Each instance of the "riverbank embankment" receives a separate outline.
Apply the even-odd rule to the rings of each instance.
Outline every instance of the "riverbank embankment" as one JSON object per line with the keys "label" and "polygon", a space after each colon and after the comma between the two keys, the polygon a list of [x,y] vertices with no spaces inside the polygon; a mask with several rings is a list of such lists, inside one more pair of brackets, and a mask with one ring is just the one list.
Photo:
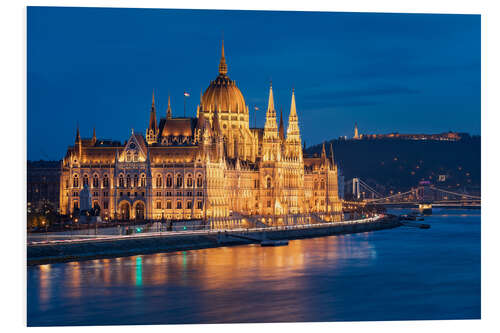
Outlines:
{"label": "riverbank embankment", "polygon": [[397,218],[384,217],[386,218],[368,219],[355,221],[304,225],[284,226],[254,229],[245,229],[221,231],[201,231],[181,232],[153,233],[129,236],[102,238],[73,241],[58,241],[39,244],[28,244],[27,249],[27,265],[34,265],[61,262],[146,254],[161,252],[168,252],[249,244],[258,243],[263,239],[276,240],[289,239],[287,240],[372,231],[393,228],[401,225]]}

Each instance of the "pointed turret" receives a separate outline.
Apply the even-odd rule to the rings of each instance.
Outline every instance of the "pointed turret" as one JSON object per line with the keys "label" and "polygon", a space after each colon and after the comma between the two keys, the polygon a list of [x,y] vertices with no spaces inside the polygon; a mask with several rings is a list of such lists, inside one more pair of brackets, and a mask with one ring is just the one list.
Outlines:
{"label": "pointed turret", "polygon": [[95,144],[97,140],[96,136],[95,127],[93,129],[92,144]]}
{"label": "pointed turret", "polygon": [[334,157],[333,146],[331,142],[330,143],[330,158],[332,166],[332,168],[335,164]]}
{"label": "pointed turret", "polygon": [[152,98],[152,104],[151,108],[149,124],[148,129],[146,135],[146,140],[148,144],[152,144],[157,142],[158,134],[158,126],[156,120],[156,111],[155,106],[154,91],[153,89]]}
{"label": "pointed turret", "polygon": [[272,86],[272,82],[271,81],[269,93],[268,106],[266,114],[266,120],[264,128],[264,138],[267,139],[276,139],[278,138],[278,134],[276,120],[276,112],[274,106],[274,102]]}
{"label": "pointed turret", "polygon": [[292,89],[292,95],[290,113],[288,123],[287,134],[286,139],[287,143],[291,143],[300,145],[301,140],[300,137],[300,131],[298,123],[298,118],[296,108],[296,104],[295,100],[294,89]]}
{"label": "pointed turret", "polygon": [[227,73],[227,66],[225,58],[224,44],[224,40],[222,40],[222,46],[221,57],[219,67],[219,74],[222,75],[226,75]]}
{"label": "pointed turret", "polygon": [[170,94],[168,97],[167,115],[167,119],[171,119],[172,117],[172,113],[170,101]]}
{"label": "pointed turret", "polygon": [[280,113],[279,130],[279,136],[282,142],[286,141],[285,140],[284,128],[283,119],[283,112],[281,107],[280,109]]}
{"label": "pointed turret", "polygon": [[322,145],[321,160],[324,162],[328,161],[327,160],[325,145],[325,143],[324,141]]}
{"label": "pointed turret", "polygon": [[357,122],[355,122],[354,133],[354,137],[352,138],[357,139],[359,138],[359,136],[357,124]]}
{"label": "pointed turret", "polygon": [[77,143],[81,141],[80,133],[79,129],[79,125],[77,122],[76,134],[75,139],[75,143]]}

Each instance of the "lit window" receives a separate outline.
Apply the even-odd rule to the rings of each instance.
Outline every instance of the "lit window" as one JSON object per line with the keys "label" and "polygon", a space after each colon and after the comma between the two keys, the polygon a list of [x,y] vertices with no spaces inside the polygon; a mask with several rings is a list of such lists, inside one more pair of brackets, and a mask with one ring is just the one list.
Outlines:
{"label": "lit window", "polygon": [[182,202],[181,201],[177,201],[177,209],[182,209]]}

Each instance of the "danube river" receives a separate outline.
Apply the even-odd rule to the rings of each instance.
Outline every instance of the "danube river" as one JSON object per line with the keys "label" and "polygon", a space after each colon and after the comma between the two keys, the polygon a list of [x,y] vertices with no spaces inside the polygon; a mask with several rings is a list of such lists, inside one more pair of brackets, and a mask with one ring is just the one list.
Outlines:
{"label": "danube river", "polygon": [[221,323],[388,320],[449,319],[480,319],[480,210],[436,210],[426,221],[432,226],[428,230],[407,227],[357,234],[290,241],[287,247],[263,248],[257,245],[250,245],[54,264],[27,267],[27,318],[29,326],[71,325]]}

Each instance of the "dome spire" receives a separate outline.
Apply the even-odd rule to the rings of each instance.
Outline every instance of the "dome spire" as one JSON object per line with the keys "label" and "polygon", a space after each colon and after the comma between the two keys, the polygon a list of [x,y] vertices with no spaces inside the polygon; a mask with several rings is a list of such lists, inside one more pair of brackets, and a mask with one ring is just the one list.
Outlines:
{"label": "dome spire", "polygon": [[219,67],[219,74],[222,75],[226,75],[227,73],[227,66],[225,58],[224,44],[224,40],[222,38],[222,46],[221,57]]}

